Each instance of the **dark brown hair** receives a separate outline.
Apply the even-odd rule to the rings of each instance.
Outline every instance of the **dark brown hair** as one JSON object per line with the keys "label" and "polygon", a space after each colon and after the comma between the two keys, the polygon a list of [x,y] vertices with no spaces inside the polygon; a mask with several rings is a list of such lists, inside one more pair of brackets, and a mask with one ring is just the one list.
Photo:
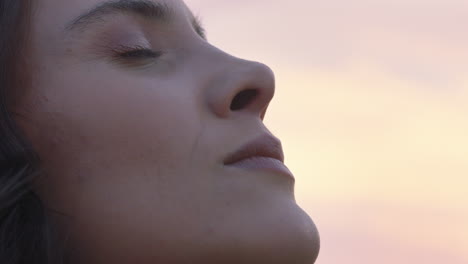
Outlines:
{"label": "dark brown hair", "polygon": [[32,180],[42,173],[39,164],[40,159],[33,149],[31,144],[21,132],[13,118],[16,114],[11,110],[16,98],[28,83],[26,47],[31,13],[31,0],[0,0],[0,264],[45,264],[58,263],[58,249],[56,245],[52,226],[48,220],[45,208],[39,198],[32,189]]}

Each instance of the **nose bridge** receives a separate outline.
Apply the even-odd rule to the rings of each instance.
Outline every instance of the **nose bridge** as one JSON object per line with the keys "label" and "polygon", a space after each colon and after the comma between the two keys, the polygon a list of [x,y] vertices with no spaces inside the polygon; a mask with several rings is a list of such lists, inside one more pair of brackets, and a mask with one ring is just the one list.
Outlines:
{"label": "nose bridge", "polygon": [[215,54],[216,58],[213,61],[211,74],[217,75],[210,78],[212,80],[207,91],[207,98],[208,104],[211,110],[217,117],[226,118],[239,113],[249,113],[256,117],[260,117],[263,120],[266,110],[275,93],[275,81],[274,74],[271,68],[262,63],[258,62],[241,59],[222,52]]}

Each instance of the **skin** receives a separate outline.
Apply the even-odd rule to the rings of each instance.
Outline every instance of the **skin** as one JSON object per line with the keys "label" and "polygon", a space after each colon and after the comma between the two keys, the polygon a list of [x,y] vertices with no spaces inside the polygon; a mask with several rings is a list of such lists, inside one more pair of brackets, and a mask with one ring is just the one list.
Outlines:
{"label": "skin", "polygon": [[[32,18],[29,50],[31,74],[31,86],[25,92],[16,106],[16,112],[21,113],[17,121],[42,158],[44,173],[34,182],[34,188],[49,209],[63,238],[72,263],[166,263],[257,263],[314,263],[319,249],[319,237],[313,221],[296,203],[294,195],[294,179],[272,172],[225,167],[222,162],[226,155],[263,133],[270,133],[263,123],[264,114],[274,94],[274,75],[267,65],[234,57],[214,47],[196,33],[190,22],[190,12],[184,2],[175,0],[165,2],[176,11],[171,23],[159,24],[132,16],[118,16],[80,35],[63,37],[62,28],[72,19],[102,0],[36,0]],[[150,59],[126,60],[111,60],[110,45],[120,42],[127,45],[148,44],[153,50],[165,50],[165,54],[154,62]],[[257,90],[258,94],[250,103],[234,111],[230,107],[235,95],[248,88]]]}

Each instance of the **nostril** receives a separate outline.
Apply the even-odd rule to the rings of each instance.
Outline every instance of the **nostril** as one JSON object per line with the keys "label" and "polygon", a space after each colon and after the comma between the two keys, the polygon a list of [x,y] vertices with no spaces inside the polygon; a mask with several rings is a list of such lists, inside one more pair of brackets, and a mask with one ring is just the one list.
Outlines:
{"label": "nostril", "polygon": [[248,105],[257,96],[258,92],[256,89],[249,89],[242,91],[236,95],[232,102],[230,107],[232,111],[240,110],[241,109]]}

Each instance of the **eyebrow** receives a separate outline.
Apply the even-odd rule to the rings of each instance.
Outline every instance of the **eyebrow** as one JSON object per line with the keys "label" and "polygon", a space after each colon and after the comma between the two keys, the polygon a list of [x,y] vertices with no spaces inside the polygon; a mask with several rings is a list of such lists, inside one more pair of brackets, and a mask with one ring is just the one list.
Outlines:
{"label": "eyebrow", "polygon": [[[165,3],[155,2],[148,0],[110,0],[99,4],[75,18],[71,22],[67,23],[64,30],[66,33],[77,32],[81,32],[95,24],[103,21],[105,17],[126,14],[133,14],[155,22],[165,23],[169,22],[174,16],[174,10]],[[190,10],[188,10],[191,18],[191,23],[194,29],[200,37],[206,40],[206,32],[201,23],[199,17],[194,15]]]}

